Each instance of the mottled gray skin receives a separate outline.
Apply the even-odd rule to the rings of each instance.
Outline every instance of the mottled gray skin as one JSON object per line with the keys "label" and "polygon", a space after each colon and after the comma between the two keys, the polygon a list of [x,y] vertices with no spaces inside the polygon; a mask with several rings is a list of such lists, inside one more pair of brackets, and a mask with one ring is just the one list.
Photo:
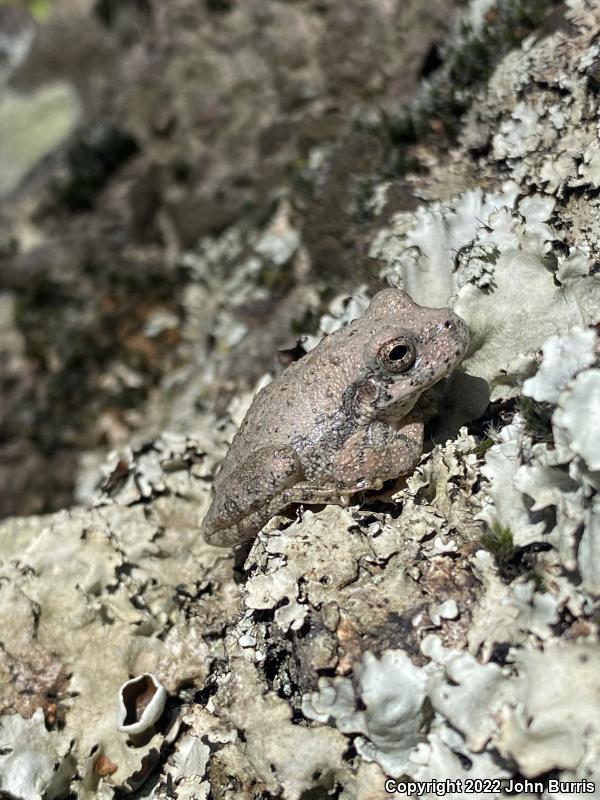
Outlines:
{"label": "mottled gray skin", "polygon": [[349,496],[361,490],[381,488],[384,481],[412,472],[422,455],[423,423],[411,410],[423,392],[454,369],[465,353],[469,339],[466,323],[449,309],[420,307],[403,290],[386,289],[375,296],[363,316],[323,339],[315,349],[296,362],[257,394],[216,476],[213,501],[201,528],[207,543],[229,547],[254,537],[272,516],[294,503],[333,503],[347,505]]}

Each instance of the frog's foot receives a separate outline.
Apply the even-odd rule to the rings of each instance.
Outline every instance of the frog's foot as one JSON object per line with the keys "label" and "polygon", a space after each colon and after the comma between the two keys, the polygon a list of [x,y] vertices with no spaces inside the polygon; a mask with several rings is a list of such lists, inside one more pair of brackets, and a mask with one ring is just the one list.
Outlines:
{"label": "frog's foot", "polygon": [[347,507],[353,495],[370,489],[379,490],[383,484],[383,480],[376,479],[347,487],[342,487],[332,484],[317,488],[306,482],[292,486],[273,496],[261,507],[248,513],[236,522],[222,527],[216,527],[214,522],[211,527],[207,514],[203,527],[203,534],[206,541],[211,544],[221,546],[233,546],[254,538],[271,518],[293,505],[314,505],[333,504]]}
{"label": "frog's foot", "polygon": [[202,524],[202,534],[208,543],[221,546],[230,546],[241,543],[255,536],[270,518],[287,506],[289,502],[284,500],[287,489],[303,479],[302,466],[295,451],[288,447],[260,449],[246,458],[227,475]]}

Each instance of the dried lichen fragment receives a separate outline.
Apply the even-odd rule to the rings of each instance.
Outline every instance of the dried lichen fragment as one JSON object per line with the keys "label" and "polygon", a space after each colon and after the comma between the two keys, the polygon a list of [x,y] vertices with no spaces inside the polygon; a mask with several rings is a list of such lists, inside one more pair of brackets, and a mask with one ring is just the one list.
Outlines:
{"label": "dried lichen fragment", "polygon": [[140,735],[152,730],[162,714],[166,703],[166,690],[154,675],[147,672],[128,681],[121,687],[118,697],[118,729],[122,732],[127,733],[130,737]]}

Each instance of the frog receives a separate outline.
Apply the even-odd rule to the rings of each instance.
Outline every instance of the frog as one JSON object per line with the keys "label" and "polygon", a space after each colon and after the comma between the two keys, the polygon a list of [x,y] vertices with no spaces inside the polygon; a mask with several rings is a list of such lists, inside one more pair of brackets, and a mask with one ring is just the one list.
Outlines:
{"label": "frog", "polygon": [[468,350],[469,332],[466,323],[449,308],[435,308],[418,305],[403,288],[386,288],[376,293],[361,316],[322,339],[316,347],[286,367],[284,371],[256,394],[213,480],[212,501],[200,528],[206,542],[220,546],[236,546],[256,537],[269,520],[296,505],[348,505],[353,494],[380,490],[387,481],[411,474],[423,455],[425,421],[415,407],[422,394],[456,368]]}

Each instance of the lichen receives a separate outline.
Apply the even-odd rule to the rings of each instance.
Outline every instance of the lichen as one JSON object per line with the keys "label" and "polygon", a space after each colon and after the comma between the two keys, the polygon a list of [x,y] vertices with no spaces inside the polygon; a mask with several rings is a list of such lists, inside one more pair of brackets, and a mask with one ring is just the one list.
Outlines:
{"label": "lichen", "polygon": [[[362,757],[368,761],[376,760],[387,774],[397,777],[405,773],[408,768],[410,752],[425,738],[427,713],[424,703],[427,677],[425,672],[415,667],[403,651],[388,650],[380,661],[367,651],[364,655],[361,663],[355,667],[356,688],[348,678],[337,678],[331,683],[324,679],[320,681],[319,692],[306,697],[303,706],[304,713],[308,718],[326,722],[330,717],[334,720],[337,728],[344,733],[360,733],[365,736],[355,740],[355,746]],[[361,710],[356,710],[359,702]]]}
{"label": "lichen", "polygon": [[[549,777],[598,780],[597,676],[600,584],[600,471],[597,414],[600,386],[596,324],[600,316],[597,118],[597,22],[585,4],[574,0],[567,7],[568,30],[528,39],[494,61],[481,48],[496,25],[491,4],[476,2],[466,9],[470,31],[457,37],[448,66],[462,81],[483,67],[476,101],[466,108],[450,151],[421,148],[420,168],[402,178],[422,203],[385,219],[395,181],[356,178],[354,205],[373,236],[369,249],[386,281],[407,288],[422,305],[451,304],[469,323],[472,340],[462,371],[424,400],[428,447],[413,475],[376,493],[353,497],[352,505],[303,508],[272,520],[252,544],[231,554],[199,541],[198,525],[210,502],[210,481],[255,392],[274,372],[272,358],[232,390],[220,369],[251,334],[251,321],[237,310],[262,303],[310,275],[308,234],[296,206],[281,195],[254,227],[238,221],[201,237],[177,262],[186,277],[180,333],[184,358],[164,380],[168,390],[134,438],[99,465],[93,453],[80,470],[80,497],[94,504],[42,518],[9,519],[0,525],[0,684],[0,790],[26,799],[47,797],[109,800],[116,795],[193,798],[311,797],[380,797],[386,779]],[[293,322],[284,332],[303,335],[298,354],[361,313],[377,275],[357,272],[353,285],[306,286],[284,312]],[[149,741],[138,745],[116,730],[115,705],[123,682],[149,671],[162,682],[169,698]],[[178,313],[154,308],[143,323],[150,339],[175,329]],[[310,146],[302,166],[315,186],[335,148]],[[4,300],[3,340],[20,358],[24,344],[14,330],[11,298]],[[136,376],[121,365],[118,384],[135,388]],[[517,4],[506,16],[523,32]],[[250,57],[250,69],[263,76],[265,66]],[[183,114],[190,97],[176,100]],[[222,403],[210,407],[212,390]]]}

